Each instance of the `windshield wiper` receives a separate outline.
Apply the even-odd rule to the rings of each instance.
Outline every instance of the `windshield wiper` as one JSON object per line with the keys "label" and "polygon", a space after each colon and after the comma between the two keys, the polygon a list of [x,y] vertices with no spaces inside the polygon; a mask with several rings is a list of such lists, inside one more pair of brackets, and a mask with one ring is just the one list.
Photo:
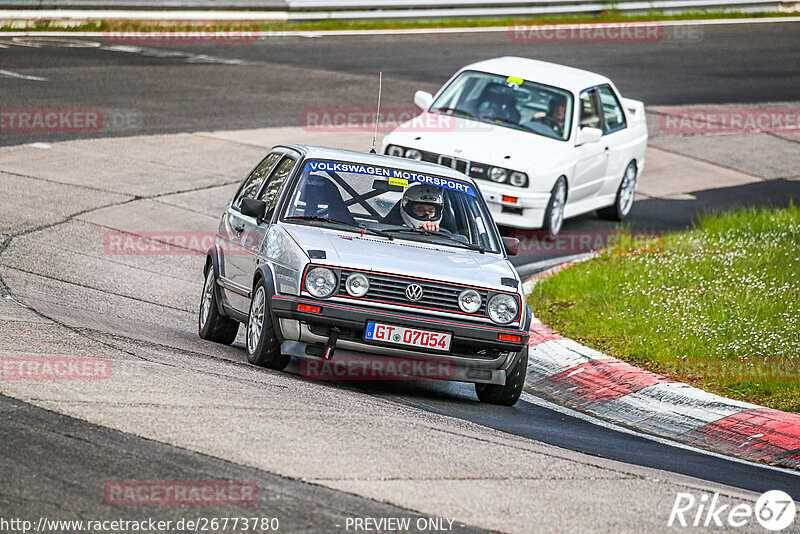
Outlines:
{"label": "windshield wiper", "polygon": [[449,113],[451,115],[459,114],[471,118],[476,118],[475,115],[467,111],[461,109],[455,108],[443,107],[438,108],[434,108],[430,111],[433,111],[443,113]]}
{"label": "windshield wiper", "polygon": [[499,123],[505,124],[515,128],[521,129],[524,131],[532,131],[531,129],[521,124],[498,117],[490,116],[483,116],[482,119],[494,122]]}
{"label": "windshield wiper", "polygon": [[402,227],[404,228],[394,228],[383,230],[387,233],[413,233],[447,239],[449,241],[468,249],[478,251],[482,254],[485,254],[485,249],[482,245],[478,245],[468,242],[462,241],[447,233],[439,231],[433,231],[421,228],[414,229]]}
{"label": "windshield wiper", "polygon": [[373,229],[360,224],[354,224],[330,218],[318,216],[291,216],[289,217],[285,217],[284,220],[295,220],[319,222],[342,225],[352,228],[356,228],[364,232],[383,237],[393,241],[393,236],[390,234],[383,231]]}
{"label": "windshield wiper", "polygon": [[350,224],[343,221],[338,220],[325,217],[317,216],[290,216],[283,219],[286,220],[298,220],[319,222],[323,222],[337,224],[344,224],[350,226]]}

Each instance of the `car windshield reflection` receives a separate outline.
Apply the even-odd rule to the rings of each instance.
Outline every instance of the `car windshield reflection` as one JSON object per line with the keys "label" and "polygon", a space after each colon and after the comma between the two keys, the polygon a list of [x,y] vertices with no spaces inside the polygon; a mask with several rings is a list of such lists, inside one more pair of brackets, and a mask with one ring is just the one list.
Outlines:
{"label": "car windshield reflection", "polygon": [[307,161],[281,220],[298,224],[318,224],[395,239],[422,241],[483,252],[499,253],[499,248],[494,235],[487,225],[488,218],[473,186],[465,182],[448,178],[383,167],[330,161]]}
{"label": "car windshield reflection", "polygon": [[449,84],[432,105],[430,111],[463,117],[561,140],[569,139],[573,105],[573,95],[566,90],[513,77],[474,71],[465,71]]}

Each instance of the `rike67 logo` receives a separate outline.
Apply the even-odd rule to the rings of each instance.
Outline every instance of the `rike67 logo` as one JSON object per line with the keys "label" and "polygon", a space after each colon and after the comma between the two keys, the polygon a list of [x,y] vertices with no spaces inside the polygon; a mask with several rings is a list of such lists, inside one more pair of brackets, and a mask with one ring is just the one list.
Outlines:
{"label": "rike67 logo", "polygon": [[752,525],[754,519],[764,528],[770,531],[782,531],[793,524],[796,516],[796,506],[792,498],[785,492],[778,490],[771,490],[761,495],[753,506],[747,503],[733,505],[720,503],[720,496],[717,492],[712,495],[704,493],[698,498],[689,493],[678,493],[667,524],[670,527],[674,526],[689,527],[730,527],[737,528]]}

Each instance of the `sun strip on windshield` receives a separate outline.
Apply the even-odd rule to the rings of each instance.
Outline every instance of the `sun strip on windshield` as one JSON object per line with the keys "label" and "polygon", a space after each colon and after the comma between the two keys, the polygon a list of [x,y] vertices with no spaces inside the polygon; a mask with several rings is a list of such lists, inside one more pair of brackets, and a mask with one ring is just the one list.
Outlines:
{"label": "sun strip on windshield", "polygon": [[388,179],[401,179],[426,184],[467,194],[474,197],[476,194],[471,186],[456,180],[396,169],[359,164],[319,161],[308,161],[305,167],[305,171],[339,172],[361,174],[378,177],[384,177]]}

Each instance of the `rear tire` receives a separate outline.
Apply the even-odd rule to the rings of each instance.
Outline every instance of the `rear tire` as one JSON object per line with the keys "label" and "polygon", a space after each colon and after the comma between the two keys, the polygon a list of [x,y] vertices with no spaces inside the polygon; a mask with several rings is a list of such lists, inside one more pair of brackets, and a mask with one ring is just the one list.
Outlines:
{"label": "rear tire", "polygon": [[521,395],[527,372],[528,356],[528,349],[527,347],[521,351],[515,364],[508,372],[505,385],[485,384],[475,384],[476,394],[481,402],[505,406],[513,406],[519,399]]}
{"label": "rear tire", "polygon": [[198,320],[198,330],[199,336],[203,339],[223,344],[231,345],[236,338],[239,327],[239,322],[235,320],[220,314],[217,297],[216,284],[213,263],[208,269],[202,294]]}
{"label": "rear tire", "polygon": [[566,179],[563,176],[558,178],[551,192],[551,196],[546,209],[544,217],[543,228],[549,237],[556,237],[560,231],[563,224],[564,216],[564,211],[567,195]]}
{"label": "rear tire", "polygon": [[637,167],[635,161],[631,161],[626,169],[616,195],[615,202],[612,206],[596,210],[600,218],[616,221],[621,221],[630,213],[633,203],[637,179]]}
{"label": "rear tire", "polygon": [[253,293],[247,327],[246,344],[248,361],[252,364],[277,370],[283,370],[288,364],[291,358],[290,356],[281,354],[281,345],[270,313],[267,288],[263,278],[260,278],[256,284]]}

